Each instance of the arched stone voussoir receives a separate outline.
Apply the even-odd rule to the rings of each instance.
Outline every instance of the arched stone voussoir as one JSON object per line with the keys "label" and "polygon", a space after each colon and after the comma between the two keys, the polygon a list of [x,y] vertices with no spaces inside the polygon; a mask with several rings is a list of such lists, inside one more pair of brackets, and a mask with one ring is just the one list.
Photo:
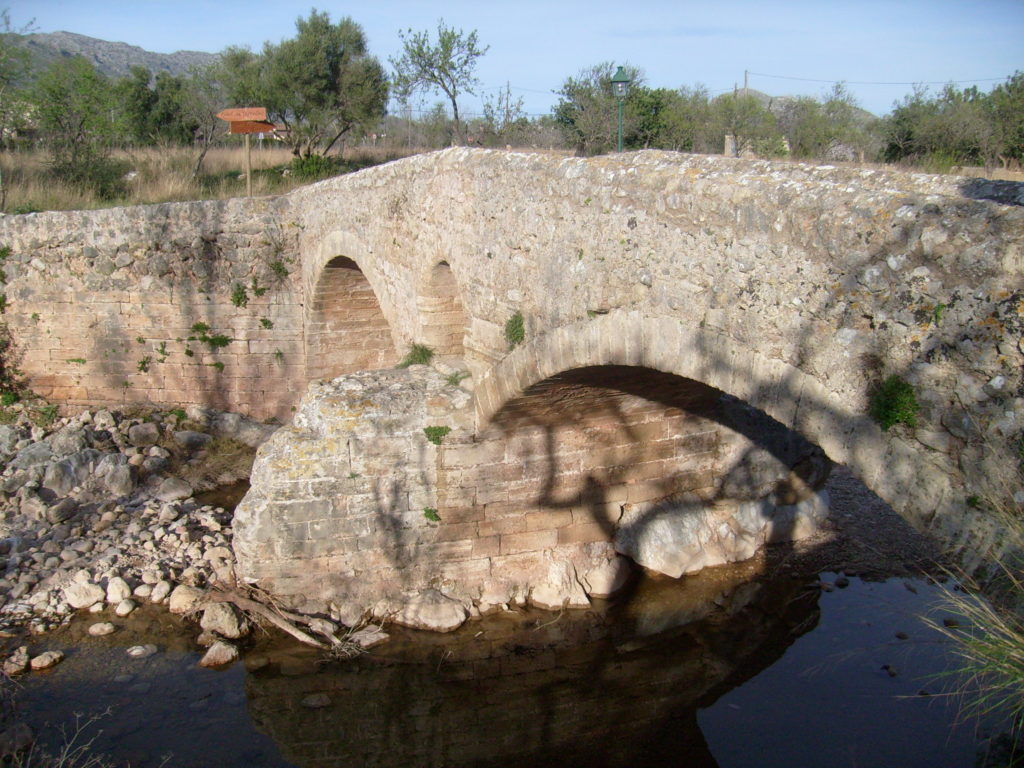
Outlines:
{"label": "arched stone voussoir", "polygon": [[[864,414],[858,413],[815,377],[783,361],[768,358],[743,343],[712,329],[692,327],[672,317],[651,317],[631,310],[616,310],[597,317],[558,328],[526,341],[479,379],[475,395],[478,428],[483,428],[508,402],[523,395],[531,386],[568,370],[603,365],[619,365],[643,367],[701,382],[746,402],[820,446],[835,461],[854,464],[859,474],[877,475],[877,463],[885,452],[881,431]],[[869,452],[849,439],[853,435],[872,444]]]}

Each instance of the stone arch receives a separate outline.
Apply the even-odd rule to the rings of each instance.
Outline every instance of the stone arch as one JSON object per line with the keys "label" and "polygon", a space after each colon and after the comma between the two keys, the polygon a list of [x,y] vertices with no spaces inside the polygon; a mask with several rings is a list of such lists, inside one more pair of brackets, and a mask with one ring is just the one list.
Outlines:
{"label": "stone arch", "polygon": [[398,360],[389,325],[372,286],[357,263],[347,256],[339,255],[329,259],[323,267],[310,294],[310,307],[306,331],[307,380],[331,379],[344,374],[362,370],[373,370],[393,366]]}
{"label": "stone arch", "polygon": [[507,402],[523,395],[530,386],[570,369],[606,365],[639,366],[700,382],[744,401],[821,448],[832,461],[848,465],[864,483],[920,529],[927,525],[940,505],[951,502],[951,486],[937,482],[933,472],[925,485],[917,468],[926,461],[925,449],[897,438],[889,439],[867,416],[845,403],[814,376],[781,360],[768,358],[744,343],[713,330],[688,326],[675,318],[646,316],[636,311],[616,310],[606,315],[564,326],[526,341],[477,380],[475,393],[478,428],[484,428]]}
{"label": "stone arch", "polygon": [[417,300],[420,328],[419,340],[434,351],[437,356],[462,358],[464,354],[464,342],[467,320],[456,279],[447,261],[440,261],[427,271],[422,281]]}

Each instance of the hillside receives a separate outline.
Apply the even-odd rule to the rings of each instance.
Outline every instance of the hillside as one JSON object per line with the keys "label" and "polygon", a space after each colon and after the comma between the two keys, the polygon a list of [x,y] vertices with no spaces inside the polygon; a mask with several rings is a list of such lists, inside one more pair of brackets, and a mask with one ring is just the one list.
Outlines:
{"label": "hillside", "polygon": [[218,58],[215,54],[193,51],[178,51],[168,54],[150,52],[140,47],[120,42],[111,42],[64,31],[49,33],[36,33],[25,35],[14,35],[32,54],[32,71],[39,72],[56,59],[82,56],[89,60],[101,73],[111,77],[122,77],[128,74],[133,66],[144,66],[154,73],[165,71],[174,74],[186,74],[191,68],[209,65]]}

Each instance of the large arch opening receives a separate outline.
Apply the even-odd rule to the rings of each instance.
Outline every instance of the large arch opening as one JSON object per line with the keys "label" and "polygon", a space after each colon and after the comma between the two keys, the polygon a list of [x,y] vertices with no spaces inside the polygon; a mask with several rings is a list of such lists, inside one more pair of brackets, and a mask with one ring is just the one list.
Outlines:
{"label": "large arch opening", "polygon": [[430,270],[425,279],[418,297],[418,308],[421,326],[420,339],[440,357],[453,357],[462,358],[464,354],[464,340],[466,325],[466,317],[455,277],[448,263],[443,260]]}
{"label": "large arch opening", "polygon": [[328,379],[356,371],[381,369],[394,365],[398,359],[387,321],[369,282],[354,260],[344,256],[337,256],[326,264],[312,296],[312,307],[306,333],[307,380]]}
{"label": "large arch opening", "polygon": [[[559,558],[584,558],[573,567],[592,568],[592,556],[613,550],[650,569],[672,576],[696,572],[708,566],[749,559],[764,543],[796,540],[812,534],[827,515],[827,499],[820,492],[832,465],[820,449],[760,411],[704,383],[651,368],[612,364],[568,369],[537,382],[501,406],[471,447],[454,446],[442,453],[443,475],[453,497],[473,500],[472,510],[459,511],[459,518],[476,520],[474,548],[490,547],[492,568],[517,584],[542,582],[546,551],[559,548]],[[439,504],[446,507],[451,499],[438,497]]]}

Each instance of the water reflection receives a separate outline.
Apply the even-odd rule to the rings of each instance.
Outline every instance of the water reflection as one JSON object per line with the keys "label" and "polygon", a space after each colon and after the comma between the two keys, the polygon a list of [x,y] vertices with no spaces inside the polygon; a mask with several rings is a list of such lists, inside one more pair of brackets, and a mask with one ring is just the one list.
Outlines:
{"label": "water reflection", "polygon": [[[774,662],[796,638],[818,622],[818,590],[806,580],[780,579],[770,582],[746,582],[743,569],[733,568],[674,583],[645,583],[620,606],[560,615],[527,611],[492,617],[473,624],[453,636],[400,637],[382,655],[318,667],[309,655],[292,649],[269,653],[270,666],[246,678],[246,693],[256,725],[274,738],[285,757],[303,768],[345,765],[379,766],[486,765],[716,765],[697,724],[695,711]],[[302,705],[323,693],[330,704],[313,710]]]}

